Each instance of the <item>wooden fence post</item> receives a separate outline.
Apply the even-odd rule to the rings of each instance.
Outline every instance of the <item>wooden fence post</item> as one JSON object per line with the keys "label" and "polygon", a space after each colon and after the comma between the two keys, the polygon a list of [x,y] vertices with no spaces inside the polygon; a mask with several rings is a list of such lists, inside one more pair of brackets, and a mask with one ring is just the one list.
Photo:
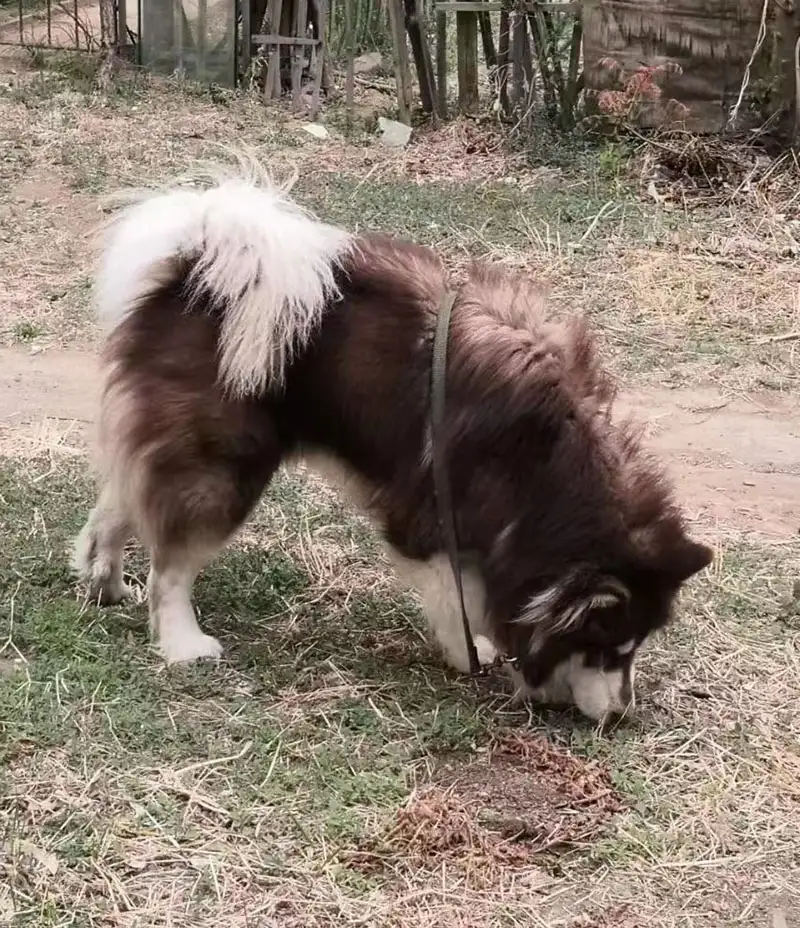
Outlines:
{"label": "wooden fence post", "polygon": [[438,103],[435,80],[428,41],[423,29],[424,15],[422,8],[422,0],[404,0],[406,30],[411,43],[412,51],[417,72],[422,108],[425,113],[432,114],[435,124],[438,108]]}
{"label": "wooden fence post", "polygon": [[407,44],[406,46],[405,22],[403,6],[403,0],[389,0],[389,15],[395,53],[395,72],[398,100],[399,117],[401,122],[410,125],[411,85]]}
{"label": "wooden fence post", "polygon": [[508,87],[510,50],[510,29],[508,9],[504,7],[500,14],[500,25],[498,45],[498,56],[497,83],[500,111],[505,117],[510,114]]}
{"label": "wooden fence post", "polygon": [[[302,87],[302,78],[305,54],[302,43],[291,46],[291,72],[292,106],[293,111],[298,112],[302,105],[301,91]],[[294,36],[298,38],[306,38],[308,6],[308,0],[295,0],[295,13]]]}
{"label": "wooden fence post", "polygon": [[[267,71],[264,89],[265,100],[279,99],[281,92],[280,68],[281,60],[281,50],[280,45],[274,44],[268,47],[267,58]],[[282,19],[282,0],[269,0],[267,15],[269,20],[271,32],[280,35],[280,23]]]}
{"label": "wooden fence post", "polygon": [[352,123],[354,112],[354,88],[355,78],[354,71],[355,49],[355,26],[352,7],[355,0],[344,0],[345,18],[345,38],[347,59],[346,82],[346,108],[348,129],[352,129]]}
{"label": "wooden fence post", "polygon": [[459,109],[465,114],[474,114],[478,109],[479,104],[478,87],[478,17],[475,12],[458,10],[456,14],[457,32],[458,84]]}
{"label": "wooden fence post", "polygon": [[251,0],[240,0],[241,28],[241,59],[239,63],[239,73],[242,77],[248,74],[251,63],[252,51],[252,37]]}
{"label": "wooden fence post", "polygon": [[436,52],[437,64],[437,74],[439,109],[439,114],[442,119],[447,118],[447,73],[448,69],[447,56],[447,23],[445,11],[437,9],[436,16],[437,42]]}
{"label": "wooden fence post", "polygon": [[495,48],[490,15],[489,12],[478,12],[478,19],[480,28],[484,57],[487,68],[490,72],[497,68],[497,54]]}

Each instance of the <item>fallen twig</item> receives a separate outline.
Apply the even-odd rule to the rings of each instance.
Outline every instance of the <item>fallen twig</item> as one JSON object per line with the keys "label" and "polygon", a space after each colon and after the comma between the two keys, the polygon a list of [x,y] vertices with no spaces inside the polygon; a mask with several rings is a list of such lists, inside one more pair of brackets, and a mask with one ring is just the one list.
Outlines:
{"label": "fallen twig", "polygon": [[779,335],[768,337],[759,341],[757,345],[763,345],[784,342],[800,339],[800,331],[795,331],[787,333]]}

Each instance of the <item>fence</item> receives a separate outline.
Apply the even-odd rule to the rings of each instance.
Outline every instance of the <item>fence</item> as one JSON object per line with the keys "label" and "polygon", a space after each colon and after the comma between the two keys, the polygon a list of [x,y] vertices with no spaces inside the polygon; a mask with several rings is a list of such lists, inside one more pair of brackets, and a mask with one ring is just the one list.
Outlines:
{"label": "fence", "polygon": [[[347,63],[346,98],[352,110],[355,55],[375,43],[393,57],[399,117],[409,123],[415,99],[432,118],[448,116],[448,82],[453,83],[459,112],[474,115],[489,108],[523,126],[534,111],[542,110],[567,130],[575,123],[577,100],[585,89],[587,100],[607,90],[606,64],[612,57],[626,74],[650,63],[675,60],[677,66],[664,79],[663,100],[684,104],[689,128],[715,132],[728,125],[734,96],[740,95],[733,112],[739,113],[744,89],[757,104],[762,96],[777,113],[784,113],[795,99],[795,51],[800,45],[800,13],[795,5],[778,0],[719,0],[712,11],[705,0],[0,0],[0,46],[84,50],[136,48],[138,63],[150,70],[167,74],[178,71],[195,80],[233,86],[244,76],[259,82],[267,100],[290,92],[295,109],[318,110],[321,95],[334,87],[332,63]],[[641,106],[640,122],[657,124],[661,118],[659,106]],[[412,88],[412,65],[418,78]]]}
{"label": "fence", "polygon": [[129,36],[125,0],[9,0],[0,0],[0,46],[92,51],[126,44]]}
{"label": "fence", "polygon": [[233,86],[236,82],[239,65],[239,27],[241,19],[239,5],[231,0],[139,0],[141,26],[138,43],[138,63],[149,71],[165,74],[178,72],[202,83],[212,83],[224,86]]}

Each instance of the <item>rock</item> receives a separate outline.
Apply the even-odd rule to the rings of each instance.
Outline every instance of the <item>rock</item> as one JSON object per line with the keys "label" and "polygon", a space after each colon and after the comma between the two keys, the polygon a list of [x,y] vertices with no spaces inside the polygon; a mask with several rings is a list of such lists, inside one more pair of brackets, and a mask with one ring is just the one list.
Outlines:
{"label": "rock", "polygon": [[382,143],[390,147],[397,148],[404,148],[408,143],[412,133],[411,127],[399,122],[382,117],[378,118],[378,127],[380,134],[380,139]]}
{"label": "rock", "polygon": [[361,76],[366,75],[373,74],[381,70],[383,63],[383,59],[381,53],[377,51],[373,51],[364,54],[354,59],[354,73]]}
{"label": "rock", "polygon": [[317,123],[309,123],[301,125],[303,130],[317,139],[324,140],[329,138],[330,134],[326,127]]}

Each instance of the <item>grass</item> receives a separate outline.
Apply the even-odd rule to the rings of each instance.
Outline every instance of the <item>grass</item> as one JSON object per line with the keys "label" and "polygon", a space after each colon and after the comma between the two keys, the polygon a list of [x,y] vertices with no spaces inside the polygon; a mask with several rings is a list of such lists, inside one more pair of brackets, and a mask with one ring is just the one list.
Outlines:
{"label": "grass", "polygon": [[36,325],[44,344],[82,344],[94,328],[88,313],[91,235],[99,220],[98,197],[115,189],[175,173],[199,157],[219,156],[219,144],[243,143],[282,173],[299,170],[298,195],[326,218],[356,230],[386,230],[437,247],[450,261],[455,273],[476,256],[536,274],[558,305],[590,313],[605,336],[621,369],[640,379],[645,376],[676,383],[708,378],[737,390],[760,385],[785,390],[797,384],[796,340],[780,340],[800,325],[800,273],[786,257],[793,213],[758,195],[741,207],[690,208],[677,203],[657,204],[625,173],[630,155],[618,146],[560,154],[556,168],[532,161],[534,153],[509,154],[494,131],[459,122],[437,133],[421,132],[407,151],[386,151],[359,133],[349,145],[335,109],[326,116],[332,136],[322,143],[303,132],[301,123],[273,110],[268,117],[256,97],[200,88],[180,80],[156,82],[136,73],[120,77],[109,94],[98,94],[91,58],[64,54],[43,58],[41,69],[18,73],[0,89],[0,113],[8,130],[0,161],[0,234],[9,270],[0,298],[6,340],[13,342],[16,324]]}
{"label": "grass", "polygon": [[[800,878],[798,827],[800,729],[794,706],[800,674],[800,623],[777,605],[798,565],[785,551],[734,546],[723,552],[715,572],[693,585],[680,623],[650,648],[641,668],[643,704],[637,723],[605,736],[566,715],[514,713],[497,687],[476,692],[445,670],[425,640],[416,601],[397,589],[364,525],[331,496],[287,473],[276,482],[243,537],[203,576],[196,593],[204,623],[227,647],[223,665],[164,671],[147,650],[144,605],[101,611],[76,597],[63,550],[91,502],[80,464],[5,461],[0,472],[4,545],[0,560],[0,755],[2,759],[0,911],[13,912],[13,926],[220,924],[343,925],[469,925],[578,924],[577,916],[632,908],[638,925],[763,924]],[[403,848],[383,847],[387,866],[376,873],[353,864],[353,854],[382,832],[439,764],[468,762],[504,732],[536,731],[607,768],[625,809],[594,844],[498,871],[490,888],[464,878],[464,860],[433,850],[426,870],[404,869]],[[135,589],[141,592],[146,566],[137,551],[129,565]]]}

